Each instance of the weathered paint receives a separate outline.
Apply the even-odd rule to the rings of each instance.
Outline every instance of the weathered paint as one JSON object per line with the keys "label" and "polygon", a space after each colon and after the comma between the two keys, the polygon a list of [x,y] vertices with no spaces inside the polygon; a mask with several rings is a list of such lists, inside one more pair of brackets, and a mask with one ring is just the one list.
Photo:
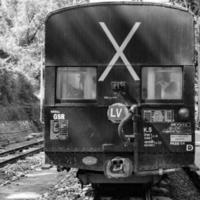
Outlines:
{"label": "weathered paint", "polygon": [[[104,3],[102,4],[91,4],[62,9],[49,15],[46,22],[45,52],[46,58],[46,66],[97,66],[101,65],[104,69],[108,65],[116,51],[99,23],[102,22],[107,26],[115,39],[117,44],[116,47],[118,50],[118,46],[125,48],[123,52],[130,64],[135,68],[135,65],[192,65],[194,52],[194,35],[192,31],[193,27],[193,17],[189,13],[185,11],[162,6],[145,4],[141,5],[128,3],[115,3],[109,4]],[[123,45],[124,40],[130,31],[137,23],[141,24],[130,40],[127,45]],[[115,64],[124,64],[124,61],[116,56],[116,60]],[[134,69],[137,75],[139,69]]]}
{"label": "weathered paint", "polygon": [[[128,105],[140,103],[139,115],[145,110],[174,110],[174,118],[172,122],[164,123],[147,122],[143,120],[139,121],[138,168],[140,171],[147,170],[153,170],[161,168],[170,168],[183,166],[193,164],[194,158],[194,89],[193,91],[194,79],[193,54],[194,52],[193,29],[193,20],[191,15],[185,11],[168,7],[146,4],[119,3],[109,4],[100,4],[68,8],[57,11],[51,14],[46,21],[46,42],[45,46],[46,50],[45,89],[45,151],[48,156],[55,164],[86,169],[102,171],[105,162],[119,156],[129,158],[134,164],[133,153],[133,144],[124,146],[121,141],[117,133],[117,124],[112,123],[107,116],[108,107],[113,104],[119,102],[127,105],[123,98],[119,98],[113,91],[111,85],[113,81],[127,83],[131,101]],[[181,66],[183,70],[183,100],[150,101],[141,99],[141,84],[129,69],[130,65],[140,80],[141,78],[141,68],[151,66]],[[71,101],[61,102],[57,101],[55,93],[56,73],[57,66],[92,66],[97,68],[97,79],[104,80],[97,83],[97,99],[92,101]],[[170,145],[170,141],[171,135],[178,134],[171,132],[167,135],[161,133],[169,127],[169,123],[187,123],[191,123],[191,142],[187,140],[183,145]],[[68,120],[68,137],[66,140],[56,139],[51,139],[51,120],[53,120],[53,114],[64,114],[66,120]],[[179,117],[178,110],[183,107],[189,108],[190,116],[188,121],[186,122]],[[98,160],[97,164],[86,166],[81,160],[88,156],[95,156]],[[112,35],[112,40],[101,27],[100,22],[104,23]],[[136,23],[140,24],[132,37],[127,37]],[[146,142],[146,144],[156,144],[152,147],[144,144],[149,138],[150,131],[154,136],[154,141]],[[131,123],[126,130],[132,134],[133,126]],[[111,67],[108,66],[112,60]],[[63,115],[58,117],[63,118]]]}

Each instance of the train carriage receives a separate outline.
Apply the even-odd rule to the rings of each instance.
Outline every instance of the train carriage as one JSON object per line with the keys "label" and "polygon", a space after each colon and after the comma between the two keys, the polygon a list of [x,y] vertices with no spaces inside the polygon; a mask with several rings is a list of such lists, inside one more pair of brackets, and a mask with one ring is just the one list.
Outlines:
{"label": "train carriage", "polygon": [[45,152],[47,161],[69,168],[74,167],[79,169],[78,176],[83,183],[129,183],[152,180],[152,175],[159,175],[194,164],[194,76],[195,70],[193,62],[194,58],[194,43],[193,18],[191,14],[185,10],[178,8],[159,4],[119,2],[117,3],[107,3],[89,4],[70,7],[58,10],[49,14],[46,21],[45,36],[45,93],[44,108],[45,130]]}

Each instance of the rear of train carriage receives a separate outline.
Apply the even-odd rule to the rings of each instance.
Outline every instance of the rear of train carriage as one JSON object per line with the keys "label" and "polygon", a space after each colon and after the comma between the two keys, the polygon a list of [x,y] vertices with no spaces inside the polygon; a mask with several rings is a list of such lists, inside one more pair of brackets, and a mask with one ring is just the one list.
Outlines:
{"label": "rear of train carriage", "polygon": [[83,183],[96,183],[123,182],[129,183],[140,181],[139,177],[150,177],[154,175],[166,173],[194,163],[194,79],[195,69],[193,64],[194,54],[194,43],[193,18],[191,14],[182,9],[158,4],[126,3],[98,3],[64,8],[49,14],[46,21],[45,36],[45,93],[44,108],[45,130],[45,153],[47,161],[59,166],[79,168],[78,176]]}

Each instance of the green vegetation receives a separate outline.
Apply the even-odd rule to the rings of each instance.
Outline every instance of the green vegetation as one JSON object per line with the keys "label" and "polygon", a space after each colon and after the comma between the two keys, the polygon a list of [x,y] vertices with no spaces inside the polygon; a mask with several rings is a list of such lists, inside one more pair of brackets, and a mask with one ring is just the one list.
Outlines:
{"label": "green vegetation", "polygon": [[28,102],[34,103],[34,100],[32,92],[38,92],[39,90],[40,68],[43,62],[44,53],[44,22],[47,14],[51,11],[75,3],[71,0],[32,0],[0,0],[0,89],[1,93],[0,100],[0,105],[21,104],[28,104]]}
{"label": "green vegetation", "polygon": [[0,121],[11,120],[33,120],[33,116],[39,119],[39,96],[40,74],[40,68],[44,62],[44,22],[47,14],[53,10],[71,5],[71,4],[79,2],[72,0],[28,0],[0,0],[0,107],[1,111],[0,116]]}

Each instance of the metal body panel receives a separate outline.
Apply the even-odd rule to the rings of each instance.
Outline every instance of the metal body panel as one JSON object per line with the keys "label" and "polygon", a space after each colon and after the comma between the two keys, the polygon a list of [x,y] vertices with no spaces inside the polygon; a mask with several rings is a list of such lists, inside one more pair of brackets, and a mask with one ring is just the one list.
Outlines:
{"label": "metal body panel", "polygon": [[[64,108],[56,107],[51,108],[45,108],[45,136],[46,146],[45,150],[51,152],[51,151],[62,152],[105,152],[106,150],[102,149],[104,144],[113,144],[116,148],[112,147],[111,150],[107,150],[107,151],[124,152],[130,152],[134,149],[129,146],[123,146],[119,137],[117,129],[118,129],[118,124],[115,124],[108,120],[107,113],[107,107],[68,107]],[[138,126],[139,126],[139,152],[150,153],[158,153],[181,152],[186,152],[186,145],[190,144],[194,145],[194,122],[190,120],[186,122],[182,120],[178,117],[178,110],[183,106],[176,106],[178,105],[171,106],[163,105],[158,107],[152,106],[141,106],[141,117],[143,110],[148,110],[148,109],[152,110],[169,109],[173,109],[175,112],[175,119],[173,122],[165,123],[154,123],[146,122],[143,119]],[[68,138],[64,140],[56,138],[57,133],[53,134],[51,124],[55,112],[66,115],[67,125],[66,130]],[[185,143],[181,145],[170,145],[170,139],[171,135],[183,135],[191,137],[191,141]],[[150,141],[147,139],[145,139],[145,134],[144,130],[150,128],[152,129],[151,136],[148,137],[154,137],[153,141],[158,142],[153,146],[149,147],[144,145],[145,141]],[[126,131],[127,135],[132,133],[132,128],[131,124],[127,127]],[[181,129],[182,133],[170,129],[176,129],[181,127],[179,126],[188,126]],[[193,119],[193,111],[190,107],[191,119]]]}
{"label": "metal body panel", "polygon": [[[56,165],[59,165],[69,167],[82,169],[86,170],[103,171],[105,162],[110,159],[111,159],[116,156],[116,154],[117,153],[112,153],[106,154],[90,152],[81,152],[77,153],[71,152],[72,153],[51,152],[46,152],[46,155],[50,161]],[[159,169],[170,169],[184,167],[189,165],[193,163],[194,155],[193,153],[186,153],[156,154],[152,154],[148,153],[146,154],[141,154],[139,157],[139,165],[138,172],[147,171],[145,172],[151,171],[155,171]],[[86,165],[81,161],[87,156],[92,156],[97,158],[97,163],[93,165]],[[128,153],[118,153],[117,155],[119,156],[131,159],[133,163],[134,162],[132,154]]]}
{"label": "metal body panel", "polygon": [[50,106],[56,105],[55,104],[55,81],[56,77],[55,79],[56,74],[55,71],[57,69],[53,68],[45,68],[45,84],[44,82],[45,86],[45,96],[44,100],[45,100],[44,104]]}
{"label": "metal body panel", "polygon": [[[46,66],[77,66],[88,65],[90,66],[107,65],[115,54],[116,51],[98,22],[104,22],[118,44],[120,46],[127,36],[136,21],[141,23],[138,29],[133,36],[124,50],[124,53],[131,64],[135,64],[146,65],[146,64],[159,65],[163,64],[168,65],[191,65],[193,61],[194,34],[190,31],[193,27],[193,18],[188,12],[161,6],[145,4],[141,6],[134,4],[125,3],[121,4],[102,4],[83,6],[72,8],[63,9],[50,15],[46,22],[46,38],[45,44]],[[116,64],[123,64],[122,60],[119,58]]]}
{"label": "metal body panel", "polygon": [[[150,4],[109,3],[68,8],[52,13],[46,21],[46,38],[45,49],[46,53],[45,84],[45,104],[44,108],[45,124],[45,153],[52,163],[69,167],[74,167],[86,170],[103,171],[106,162],[116,157],[130,158],[134,168],[135,163],[134,156],[134,143],[124,144],[118,134],[118,124],[111,122],[107,115],[109,106],[115,103],[123,103],[128,108],[135,103],[139,105],[138,113],[140,117],[138,121],[138,160],[137,167],[140,172],[153,170],[177,168],[194,164],[194,147],[195,143],[194,130],[194,80],[195,70],[193,64],[194,43],[193,20],[190,14],[182,10]],[[74,100],[59,102],[56,98],[56,83],[57,69],[61,66],[76,66],[80,67],[89,66],[96,67],[97,73],[97,97],[94,101]],[[144,100],[141,95],[142,67],[157,67],[181,67],[183,74],[183,98],[178,100]],[[128,59],[140,80],[135,81],[128,70],[127,63],[119,56],[104,81],[98,81],[117,50],[113,46],[99,23],[103,22],[112,34],[119,48],[136,22],[141,22],[139,27],[129,41],[125,49],[123,49],[124,56]],[[144,120],[143,113],[148,110],[152,112],[159,110],[173,110],[174,118],[172,122],[149,122]],[[130,102],[115,93],[111,86],[113,82],[127,82]],[[180,108],[188,108],[190,116],[185,120],[180,117],[179,112]],[[126,133],[131,135],[133,131],[132,121],[126,128]],[[151,146],[145,145],[151,142],[155,143]],[[95,164],[89,163],[97,159]],[[59,131],[57,125],[61,127]],[[178,130],[179,126],[184,126]],[[88,163],[83,162],[88,159]]]}
{"label": "metal body panel", "polygon": [[[112,143],[116,144],[121,142],[117,136],[117,124],[113,126],[112,122],[108,121],[106,114],[107,112],[107,108],[97,107],[74,107],[62,108],[56,107],[52,109],[58,111],[62,114],[65,114],[66,118],[68,121],[68,125],[67,129],[69,136],[69,140],[68,145],[59,145],[62,151],[67,148],[71,150],[74,148],[79,148],[79,150],[87,148],[91,149],[92,148],[99,148],[102,144],[107,143]],[[52,108],[45,112],[46,113],[45,117],[46,135],[47,136],[46,141],[50,141],[48,142],[53,144],[51,146],[49,143],[48,148],[53,147],[58,145],[53,145],[54,141],[49,139],[50,135],[47,133],[50,133],[50,122],[53,118],[51,112]],[[68,141],[64,141],[65,143]]]}

